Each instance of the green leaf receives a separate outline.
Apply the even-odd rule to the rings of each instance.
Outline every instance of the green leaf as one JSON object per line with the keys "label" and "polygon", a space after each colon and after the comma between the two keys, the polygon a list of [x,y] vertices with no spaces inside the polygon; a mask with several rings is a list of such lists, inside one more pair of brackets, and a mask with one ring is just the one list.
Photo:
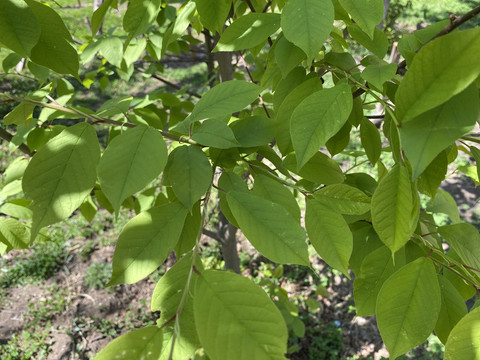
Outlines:
{"label": "green leaf", "polygon": [[447,192],[438,188],[437,194],[434,199],[427,204],[427,211],[435,213],[443,213],[448,215],[450,219],[453,223],[461,223],[460,216],[458,206],[454,198]]}
{"label": "green leaf", "polygon": [[344,184],[331,184],[333,185],[326,186],[315,192],[315,199],[331,209],[342,214],[353,215],[360,215],[370,210],[370,205],[371,199],[362,191],[354,187]]}
{"label": "green leaf", "polygon": [[371,253],[375,250],[383,246],[383,244],[378,237],[372,226],[368,223],[364,221],[357,221],[350,225],[351,230],[353,235],[353,248],[352,255],[349,262],[349,266],[356,276],[358,276],[362,264],[366,256]]}
{"label": "green leaf", "polygon": [[394,253],[402,247],[408,241],[416,226],[418,218],[418,206],[412,188],[408,171],[404,166],[397,165],[386,175],[382,179],[378,185],[372,198],[371,205],[372,221],[375,229],[383,243]]}
{"label": "green leaf", "polygon": [[303,0],[289,0],[283,8],[281,18],[281,24],[284,35],[288,40],[304,51],[307,55],[309,64],[313,59],[322,48],[329,35],[333,25],[334,17],[334,8],[331,1]]}
{"label": "green leaf", "polygon": [[272,141],[274,137],[275,124],[272,120],[263,116],[251,116],[233,122],[230,126],[236,138],[242,147],[253,147],[265,145]]}
{"label": "green leaf", "polygon": [[10,162],[10,163],[2,175],[2,179],[3,185],[6,185],[11,182],[15,180],[21,179],[27,166],[28,166],[28,161],[24,156],[20,156],[14,160]]}
{"label": "green leaf", "polygon": [[97,116],[104,117],[110,117],[114,115],[121,114],[128,112],[131,102],[134,98],[131,96],[123,96],[117,98],[106,100],[102,105],[97,111]]}
{"label": "green leaf", "polygon": [[452,32],[444,36],[439,37],[422,47],[414,59],[396,93],[396,110],[398,119],[403,123],[410,121],[421,114],[440,105],[465,89],[475,80],[480,73],[480,62],[474,60],[480,51],[480,27],[468,30]]}
{"label": "green leaf", "polygon": [[40,228],[55,223],[68,217],[79,207],[95,185],[96,177],[96,169],[100,156],[99,144],[94,128],[87,123],[83,122],[70,127],[64,130],[39,150],[31,160],[25,171],[22,185],[26,197],[33,200],[31,207],[33,213],[32,238],[35,238]]}
{"label": "green leaf", "polygon": [[41,28],[41,34],[39,40],[31,51],[31,60],[40,65],[47,67],[60,74],[69,74],[78,77],[79,62],[77,52],[71,44],[72,40],[71,36],[62,19],[52,8],[34,0],[25,0],[34,14]]}
{"label": "green leaf", "polygon": [[219,205],[222,212],[225,216],[232,224],[238,228],[239,226],[234,216],[231,211],[227,201],[226,194],[227,193],[233,190],[242,191],[248,192],[248,188],[244,180],[238,175],[230,171],[223,171],[218,181],[218,187],[224,191],[219,191]]}
{"label": "green leaf", "polygon": [[375,125],[370,121],[366,119],[363,119],[360,125],[360,130],[361,142],[364,149],[370,162],[374,165],[376,164],[380,157],[382,149],[382,143],[379,131]]}
{"label": "green leaf", "polygon": [[275,203],[264,199],[248,192],[242,191],[232,191],[227,194],[228,204],[243,233],[256,249],[266,257],[275,262],[305,265],[309,265],[307,246],[305,239],[305,233],[298,223],[286,209]]}
{"label": "green leaf", "polygon": [[219,84],[209,90],[199,101],[195,106],[191,114],[174,128],[175,131],[188,132],[189,125],[199,120],[210,118],[217,118],[226,116],[241,110],[253,102],[257,98],[261,91],[259,86],[249,82],[240,80],[231,80]]}
{"label": "green leaf", "polygon": [[118,67],[121,67],[122,62],[123,58],[123,44],[122,40],[118,37],[114,36],[110,36],[101,39],[97,42],[96,46],[101,54],[109,63]]}
{"label": "green leaf", "polygon": [[303,82],[292,90],[284,99],[280,105],[275,111],[275,136],[280,152],[285,155],[291,151],[290,122],[290,119],[295,108],[307,97],[323,88],[322,81],[317,77],[310,79]]}
{"label": "green leaf", "polygon": [[89,222],[91,222],[95,216],[97,212],[98,208],[91,196],[87,196],[87,197],[80,207],[80,211],[83,217]]}
{"label": "green leaf", "polygon": [[325,145],[326,141],[341,129],[349,116],[353,105],[352,94],[348,85],[342,84],[331,88],[318,91],[309,96],[300,103],[295,109],[290,120],[290,130],[293,146],[296,152],[298,170],[301,169],[318,151],[321,146]]}
{"label": "green leaf", "polygon": [[480,235],[477,229],[473,225],[466,223],[461,223],[457,224],[439,227],[438,231],[443,238],[450,244],[465,265],[472,267],[476,269],[480,269]]}
{"label": "green leaf", "polygon": [[192,139],[203,145],[217,148],[222,149],[226,149],[234,147],[238,147],[240,145],[236,139],[234,134],[230,127],[220,120],[216,119],[211,119],[205,121],[196,128],[193,135],[192,134]]}
{"label": "green leaf", "polygon": [[152,208],[136,216],[128,222],[122,231],[117,242],[113,258],[113,270],[112,277],[107,286],[134,283],[146,277],[162,264],[170,252],[172,251],[178,240],[188,211],[179,203],[175,202]]}
{"label": "green leaf", "polygon": [[130,37],[136,37],[146,32],[156,19],[159,12],[162,1],[160,0],[137,0],[129,2],[129,5],[123,19],[123,26],[125,31],[129,33]]}
{"label": "green leaf", "polygon": [[274,49],[275,59],[282,73],[283,77],[287,76],[293,68],[294,69],[305,57],[305,53],[299,48],[293,44],[289,41],[283,36],[277,41]]}
{"label": "green leaf", "polygon": [[472,85],[457,95],[453,97],[441,105],[422,114],[408,122],[402,124],[400,131],[404,151],[412,166],[414,179],[418,177],[440,152],[446,148],[463,135],[469,132],[474,126],[477,120],[479,112],[478,91],[476,86]]}
{"label": "green leaf", "polygon": [[11,218],[0,217],[0,242],[4,243],[11,249],[26,249],[30,243],[30,232],[23,222],[22,223],[15,219]]}
{"label": "green leaf", "polygon": [[193,206],[208,189],[212,181],[212,168],[206,155],[196,146],[182,146],[177,148],[171,163],[169,167],[167,176],[175,194],[182,204],[191,211]]}
{"label": "green leaf", "polygon": [[126,360],[134,359],[153,360],[158,360],[159,357],[162,351],[163,333],[159,327],[153,325],[137,329],[122,335],[111,342],[95,356],[95,360],[109,360],[113,359]]}
{"label": "green leaf", "polygon": [[260,174],[258,174],[255,178],[253,193],[265,199],[276,203],[284,207],[293,217],[299,224],[301,215],[300,213],[300,209],[296,200],[291,191],[285,186],[270,177]]}
{"label": "green leaf", "polygon": [[0,213],[7,215],[14,218],[21,219],[26,219],[30,220],[32,217],[32,211],[28,207],[29,201],[22,199],[15,199],[0,206]]}
{"label": "green leaf", "polygon": [[187,215],[183,228],[178,241],[175,247],[175,252],[177,259],[182,255],[191,250],[195,246],[197,238],[199,234],[200,228],[202,224],[202,217],[201,213],[200,202],[197,202],[194,206],[191,213]]}
{"label": "green leaf", "polygon": [[[192,254],[190,253],[182,258],[171,268],[167,272],[157,283],[153,292],[151,302],[151,311],[154,312],[160,311],[161,315],[159,323],[173,330],[175,326],[175,321],[171,321],[173,316],[175,316],[179,307],[185,288],[185,284],[190,281],[188,292],[189,295],[186,297],[177,323],[179,327],[177,330],[180,334],[175,345],[177,351],[181,349],[193,354],[198,346],[199,342],[195,326],[193,307],[193,299],[195,296],[195,286],[198,276],[194,273],[189,281],[189,275],[192,270]],[[203,272],[202,264],[198,256],[196,256],[195,269],[199,272]]]}
{"label": "green leaf", "polygon": [[397,270],[404,265],[405,261],[400,261],[399,255],[395,257],[395,264],[390,251],[385,245],[368,254],[364,259],[354,281],[354,296],[357,316],[368,316],[375,315],[377,297],[384,282]]}
{"label": "green leaf", "polygon": [[448,161],[446,149],[438,154],[435,158],[422,173],[418,179],[417,184],[419,191],[429,196],[433,199],[435,196],[438,189],[445,178],[448,166]]}
{"label": "green leaf", "polygon": [[342,216],[317,200],[307,200],[306,205],[305,225],[309,236],[309,240],[317,252],[328,265],[344,273],[349,279],[348,264],[353,248],[353,236],[347,224]]}
{"label": "green leaf", "polygon": [[100,28],[101,25],[103,21],[107,11],[111,4],[113,0],[106,0],[94,11],[93,15],[92,13],[91,26],[92,36],[95,36]]}
{"label": "green leaf", "polygon": [[40,37],[41,29],[39,24],[32,10],[21,0],[4,0],[0,2],[0,32],[2,35],[0,39],[0,43],[14,51],[23,57],[27,57],[30,56],[31,51],[38,41]]}
{"label": "green leaf", "polygon": [[337,162],[321,152],[317,152],[302,168],[300,171],[297,171],[297,161],[295,155],[293,154],[288,155],[284,160],[284,166],[291,171],[298,174],[303,178],[316,184],[323,184],[328,185],[341,183],[345,180],[345,176]]}
{"label": "green leaf", "polygon": [[478,335],[480,332],[480,308],[477,307],[459,321],[450,333],[445,347],[444,360],[470,359],[475,360],[480,359],[480,338]]}
{"label": "green leaf", "polygon": [[358,25],[370,38],[374,39],[374,30],[377,25],[382,22],[384,9],[384,5],[383,0],[338,0],[342,6],[352,17]]}
{"label": "green leaf", "polygon": [[213,51],[234,51],[252,48],[263,43],[267,38],[278,30],[280,26],[280,14],[274,13],[249,13],[234,20],[232,24],[228,26],[220,38],[217,45]]}
{"label": "green leaf", "polygon": [[160,174],[166,164],[168,155],[166,145],[161,134],[156,130],[150,127],[142,126],[137,126],[116,137],[110,142],[101,159],[98,165],[98,176],[101,187],[117,214],[123,201],[129,196],[143,189]]}
{"label": "green leaf", "polygon": [[397,64],[393,63],[382,65],[370,65],[366,66],[362,73],[362,78],[375,87],[380,90],[383,90],[383,85],[386,81],[390,80],[395,76],[397,69]]}
{"label": "green leaf", "polygon": [[461,318],[463,318],[468,312],[465,302],[460,294],[452,284],[451,282],[441,275],[438,275],[438,278],[441,291],[441,307],[438,319],[435,328],[435,333],[444,344],[445,344],[451,331]]}
{"label": "green leaf", "polygon": [[374,35],[373,40],[364,32],[360,28],[357,24],[351,24],[347,26],[349,33],[353,39],[357,41],[361,45],[378,57],[379,59],[383,59],[388,51],[389,43],[386,34],[377,28],[374,29]]}
{"label": "green leaf", "polygon": [[383,340],[390,354],[390,358],[394,359],[424,342],[431,333],[435,326],[441,306],[441,295],[434,264],[429,258],[420,258],[404,266],[387,279],[379,292],[376,306],[377,324]]}
{"label": "green leaf", "polygon": [[283,359],[286,351],[286,344],[288,336],[287,330],[281,313],[263,290],[248,279],[234,273],[207,270],[198,279],[195,287],[194,308],[195,322],[201,343],[210,359],[214,360],[269,359]]}
{"label": "green leaf", "polygon": [[33,112],[35,105],[25,103],[21,103],[16,107],[3,118],[3,124],[6,125],[16,124],[17,125],[24,125],[28,127],[33,119]]}
{"label": "green leaf", "polygon": [[469,149],[471,153],[475,160],[476,165],[477,173],[478,178],[480,179],[480,149],[477,148],[473,146],[470,146]]}
{"label": "green leaf", "polygon": [[196,7],[202,23],[205,27],[213,32],[217,31],[219,33],[223,33],[223,26],[226,20],[230,10],[231,6],[231,2],[226,0],[220,0],[214,2],[210,0],[195,0]]}

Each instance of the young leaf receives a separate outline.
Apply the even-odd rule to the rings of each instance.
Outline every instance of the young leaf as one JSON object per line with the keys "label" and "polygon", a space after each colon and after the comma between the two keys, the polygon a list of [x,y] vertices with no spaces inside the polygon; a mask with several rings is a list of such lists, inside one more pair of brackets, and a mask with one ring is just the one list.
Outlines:
{"label": "young leaf", "polygon": [[232,191],[227,194],[228,204],[243,233],[256,249],[266,257],[275,262],[305,265],[309,265],[307,246],[305,239],[305,233],[298,223],[286,209],[275,203],[264,199],[248,192],[240,191]]}
{"label": "young leaf", "polygon": [[402,124],[400,128],[400,134],[404,151],[412,166],[413,170],[413,179],[417,178],[440,152],[446,148],[463,135],[469,132],[474,126],[477,120],[479,112],[478,91],[476,86],[472,85],[457,95],[453,97],[441,105],[422,114],[408,122]]}
{"label": "young leaf", "polygon": [[475,61],[476,54],[480,53],[480,27],[462,31],[456,31],[433,40],[420,49],[397,91],[396,96],[396,108],[397,116],[402,123],[406,123],[421,114],[436,107],[467,88],[477,77],[480,73],[480,62]]}
{"label": "young leaf", "polygon": [[165,259],[175,246],[180,236],[187,213],[187,210],[179,203],[169,203],[151,209],[136,216],[128,222],[122,231],[117,242],[113,258],[113,270],[112,277],[107,286],[134,283],[147,276],[163,263]]}
{"label": "young leaf", "polygon": [[344,184],[332,184],[321,189],[315,192],[315,199],[334,211],[344,214],[351,215],[360,215],[370,210],[370,205],[371,199],[362,191],[354,187]]}
{"label": "young leaf", "polygon": [[480,338],[478,335],[480,332],[480,307],[477,307],[459,321],[450,333],[445,348],[444,360],[471,359],[480,359]]}
{"label": "young leaf", "polygon": [[352,234],[347,224],[342,216],[320,202],[316,200],[307,200],[306,206],[305,225],[311,242],[317,252],[327,264],[343,273],[349,278],[348,263],[353,247],[353,239]]}
{"label": "young leaf", "polygon": [[188,133],[189,125],[199,120],[210,118],[217,118],[225,116],[241,110],[253,102],[257,98],[261,91],[259,86],[249,82],[238,80],[231,80],[219,84],[209,90],[199,101],[195,106],[191,114],[174,128],[175,131]]}
{"label": "young leaf", "polygon": [[123,41],[118,37],[114,36],[110,36],[102,39],[98,41],[97,47],[100,53],[109,63],[118,67],[121,67],[122,62],[123,58]]}
{"label": "young leaf", "polygon": [[25,171],[22,185],[26,197],[33,200],[31,207],[33,212],[32,239],[35,238],[40,228],[57,222],[69,216],[79,207],[95,185],[96,177],[96,169],[100,156],[100,148],[94,128],[87,123],[83,122],[67,128],[51,140],[37,152],[30,162]]}
{"label": "young leaf", "polygon": [[95,360],[108,360],[112,359],[125,360],[133,359],[154,360],[158,360],[162,351],[163,333],[159,327],[153,325],[137,329],[122,335],[111,342],[95,356]]}
{"label": "young leaf", "polygon": [[214,360],[271,359],[279,359],[284,357],[288,335],[282,315],[264,291],[250,280],[239,275],[228,272],[209,270],[198,277],[195,288],[194,309],[195,323],[200,341],[210,359]]}
{"label": "young leaf", "polygon": [[234,135],[230,127],[220,120],[216,119],[211,119],[205,121],[196,128],[193,135],[192,134],[192,139],[203,145],[217,148],[222,149],[226,149],[240,146]]}
{"label": "young leaf", "polygon": [[390,354],[390,358],[394,359],[425,341],[434,329],[441,306],[440,297],[440,289],[434,264],[429,258],[420,258],[404,266],[385,281],[378,295],[376,309],[378,327],[383,340]]}
{"label": "young leaf", "polygon": [[408,171],[404,166],[396,165],[388,174],[382,178],[373,195],[371,203],[372,222],[375,229],[383,243],[394,253],[402,247],[408,241],[416,226],[418,218],[418,211],[412,188]]}
{"label": "young leaf", "polygon": [[[0,43],[12,50],[23,57],[29,57],[32,49],[40,38],[41,28],[32,10],[21,0],[5,0],[0,2],[0,32],[2,35],[0,39]],[[5,67],[4,65],[4,71],[8,71]]]}
{"label": "young leaf", "polygon": [[309,64],[313,59],[322,48],[329,35],[333,25],[334,17],[334,8],[331,1],[303,0],[290,0],[283,8],[281,18],[281,24],[284,35],[288,40],[304,51],[307,55]]}
{"label": "young leaf", "polygon": [[441,275],[438,275],[438,278],[441,291],[441,307],[439,315],[435,328],[435,333],[444,344],[445,344],[451,331],[458,322],[461,319],[468,313],[465,302],[460,294],[452,284],[451,282]]}
{"label": "young leaf", "polygon": [[278,30],[280,26],[280,14],[274,13],[249,13],[236,19],[224,32],[220,38],[217,45],[213,51],[233,51],[242,50],[255,47],[267,40],[267,38]]}
{"label": "young leaf", "polygon": [[267,176],[259,174],[255,178],[253,193],[263,198],[274,202],[282,206],[300,223],[300,209],[296,200],[292,193],[288,188],[281,184],[277,181]]}
{"label": "young leaf", "polygon": [[74,76],[78,76],[79,62],[77,52],[70,43],[73,41],[69,32],[60,16],[50,7],[34,0],[25,0],[35,15],[41,28],[41,32],[39,40],[32,49],[30,58],[36,63],[47,67],[60,74],[70,74]]}
{"label": "young leaf", "polygon": [[11,182],[15,180],[21,179],[27,166],[28,166],[28,160],[23,156],[17,158],[11,162],[3,173],[2,176],[2,182],[4,186]]}
{"label": "young leaf", "polygon": [[398,256],[395,257],[395,264],[390,251],[386,246],[382,246],[365,256],[360,268],[354,281],[354,296],[357,316],[368,316],[375,315],[377,297],[384,282],[397,270],[406,263]]}
{"label": "young leaf", "polygon": [[293,113],[290,120],[290,130],[293,146],[296,152],[298,170],[301,169],[312,157],[326,141],[340,130],[350,115],[353,103],[350,87],[345,84],[341,84],[331,88],[318,91],[304,99],[296,108]]}
{"label": "young leaf", "polygon": [[443,238],[450,244],[465,265],[472,267],[476,269],[480,269],[480,235],[477,229],[473,225],[466,223],[458,223],[458,224],[442,226],[438,228],[438,231]]}
{"label": "young leaf", "polygon": [[176,149],[172,162],[168,169],[167,176],[175,194],[183,205],[191,211],[193,206],[208,189],[212,181],[212,168],[206,155],[197,146],[182,146]]}
{"label": "young leaf", "polygon": [[141,190],[159,175],[166,165],[168,155],[166,145],[160,133],[156,130],[150,127],[142,126],[137,126],[116,137],[110,142],[101,159],[98,165],[98,176],[100,183],[102,189],[117,213],[123,201],[129,196]]}
{"label": "young leaf", "polygon": [[126,32],[128,32],[130,37],[136,37],[141,34],[145,33],[148,29],[154,22],[159,12],[162,1],[160,0],[139,0],[130,2],[123,19],[123,27]]}
{"label": "young leaf", "polygon": [[349,13],[361,29],[372,39],[374,38],[374,30],[376,26],[381,22],[383,18],[384,6],[383,0],[339,0],[339,2],[344,9]]}

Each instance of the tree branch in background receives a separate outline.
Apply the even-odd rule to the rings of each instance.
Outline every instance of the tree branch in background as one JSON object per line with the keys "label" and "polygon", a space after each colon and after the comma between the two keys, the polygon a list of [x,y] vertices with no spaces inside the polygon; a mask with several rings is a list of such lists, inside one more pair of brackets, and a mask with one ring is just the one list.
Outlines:
{"label": "tree branch in background", "polygon": [[[173,83],[166,79],[158,75],[154,74],[152,74],[151,77],[162,82],[167,85],[172,87],[178,90],[180,90],[182,87],[174,83]],[[201,97],[199,94],[187,90],[186,93],[191,96],[198,98],[202,98]],[[137,70],[140,72],[144,73],[146,72],[145,69],[138,67],[136,67],[136,71]]]}

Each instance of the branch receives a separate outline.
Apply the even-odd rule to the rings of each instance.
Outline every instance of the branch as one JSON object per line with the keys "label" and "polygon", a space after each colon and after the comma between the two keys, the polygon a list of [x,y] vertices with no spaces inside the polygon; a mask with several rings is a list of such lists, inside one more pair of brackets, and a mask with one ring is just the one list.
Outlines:
{"label": "branch", "polygon": [[207,229],[203,228],[202,231],[203,234],[223,244],[223,241],[218,233],[216,232],[211,231]]}
{"label": "branch", "polygon": [[[456,17],[452,14],[450,18],[451,22],[447,25],[439,32],[417,50],[417,52],[424,46],[428,43],[437,38],[447,34],[451,32],[460,26],[480,13],[480,5],[462,16]],[[404,75],[406,71],[405,69],[407,64],[405,59],[398,64],[397,74]]]}
{"label": "branch", "polygon": [[[8,142],[11,142],[14,136],[4,129],[5,128],[0,127],[0,137]],[[28,156],[33,156],[34,154],[28,147],[28,146],[23,143],[21,143],[18,147],[18,149]]]}
{"label": "branch", "polygon": [[[104,123],[112,125],[132,128],[137,125],[126,122],[122,122],[105,118],[98,117],[97,115],[92,114],[88,114],[77,109],[70,107],[66,107],[50,103],[47,103],[31,99],[18,97],[0,93],[0,97],[2,96],[7,98],[7,100],[12,100],[16,102],[22,102],[53,109],[77,116],[80,116],[93,122],[92,124],[100,123]],[[163,136],[171,140],[198,146],[202,146],[194,140],[181,136],[177,136],[166,131],[158,130]]]}
{"label": "branch", "polygon": [[[155,79],[160,81],[167,85],[172,87],[178,90],[180,90],[182,87],[163,78],[158,75],[154,74],[152,74],[151,77],[155,78]],[[201,98],[202,97],[198,94],[187,90],[186,92],[187,94],[197,98]],[[140,72],[144,73],[146,72],[145,69],[138,67],[135,68]]]}

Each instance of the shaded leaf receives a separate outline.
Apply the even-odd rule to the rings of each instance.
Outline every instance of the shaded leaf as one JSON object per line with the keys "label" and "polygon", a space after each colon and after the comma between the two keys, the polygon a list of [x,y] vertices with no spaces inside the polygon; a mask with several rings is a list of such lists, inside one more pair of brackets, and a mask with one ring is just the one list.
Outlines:
{"label": "shaded leaf", "polygon": [[288,333],[281,313],[263,290],[248,279],[234,273],[209,270],[203,273],[198,279],[195,287],[194,308],[195,323],[201,343],[209,357],[213,360],[262,359],[277,359],[284,358]]}
{"label": "shaded leaf", "polygon": [[152,208],[136,216],[128,222],[121,232],[116,245],[113,260],[113,270],[112,277],[107,286],[122,284],[128,284],[137,282],[150,274],[163,263],[168,255],[173,249],[177,242],[181,233],[187,212],[187,210],[179,203],[170,203]]}
{"label": "shaded leaf", "polygon": [[227,194],[228,204],[243,233],[256,249],[266,257],[273,261],[281,263],[291,263],[303,265],[309,265],[307,246],[305,239],[305,233],[298,223],[286,209],[279,205],[248,192],[240,191],[232,191]]}

